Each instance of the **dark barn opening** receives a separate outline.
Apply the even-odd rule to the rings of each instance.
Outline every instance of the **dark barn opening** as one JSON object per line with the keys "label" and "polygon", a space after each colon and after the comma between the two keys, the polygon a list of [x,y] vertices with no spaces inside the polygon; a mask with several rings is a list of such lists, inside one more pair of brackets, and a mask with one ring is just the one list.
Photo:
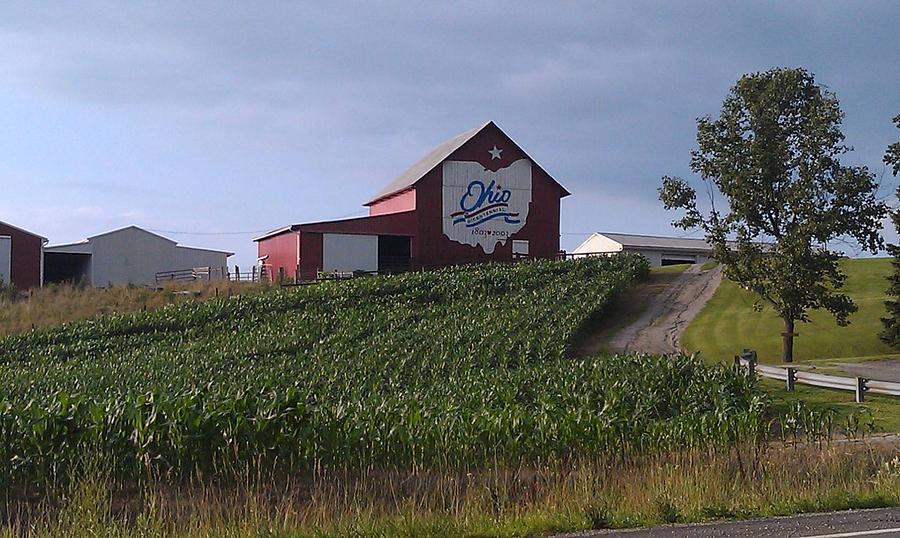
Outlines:
{"label": "dark barn opening", "polygon": [[675,258],[668,257],[661,259],[661,266],[679,265],[686,264],[693,264],[697,262],[696,257],[688,258],[687,257]]}
{"label": "dark barn opening", "polygon": [[46,252],[44,255],[44,281],[47,283],[70,283],[77,284],[83,281],[90,283],[90,274],[91,254],[75,253],[56,253]]}
{"label": "dark barn opening", "polygon": [[411,238],[407,236],[381,235],[378,238],[378,273],[393,273],[402,272],[410,270],[412,266],[411,249]]}

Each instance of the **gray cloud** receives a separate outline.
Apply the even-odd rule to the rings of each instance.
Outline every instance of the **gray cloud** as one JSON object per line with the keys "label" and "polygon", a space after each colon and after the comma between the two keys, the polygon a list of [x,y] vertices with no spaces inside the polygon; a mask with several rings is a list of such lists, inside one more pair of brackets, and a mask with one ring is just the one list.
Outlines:
{"label": "gray cloud", "polygon": [[[572,2],[364,3],[150,3],[6,4],[0,7],[0,92],[124,123],[125,138],[116,156],[98,152],[84,167],[104,167],[106,176],[89,180],[91,185],[116,184],[118,200],[131,202],[149,181],[163,181],[161,190],[187,188],[160,217],[181,220],[183,228],[205,226],[210,219],[248,227],[347,214],[436,142],[493,118],[576,194],[564,207],[564,226],[662,232],[668,219],[654,198],[661,174],[686,174],[696,117],[716,112],[730,85],[743,73],[782,65],[807,67],[839,94],[847,114],[847,140],[858,148],[852,158],[877,168],[885,145],[897,135],[888,120],[900,111],[900,45],[895,26],[895,2],[697,2],[689,4],[661,2],[579,3]],[[211,198],[194,219],[185,216],[191,200]],[[613,196],[630,213],[595,207]],[[111,176],[121,166],[135,177],[130,186]],[[29,172],[66,176],[49,163]]]}

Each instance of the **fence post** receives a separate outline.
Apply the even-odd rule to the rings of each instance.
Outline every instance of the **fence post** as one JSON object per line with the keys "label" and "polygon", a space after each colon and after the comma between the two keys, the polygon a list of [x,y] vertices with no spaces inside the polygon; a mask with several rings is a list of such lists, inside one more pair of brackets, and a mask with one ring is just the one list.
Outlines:
{"label": "fence post", "polygon": [[756,375],[756,370],[757,356],[756,352],[749,349],[744,349],[740,356],[740,358],[747,361],[747,374],[749,378],[754,379]]}
{"label": "fence post", "polygon": [[235,281],[238,281],[238,283],[241,279],[241,277],[238,265],[235,265]]}
{"label": "fence post", "polygon": [[797,369],[793,367],[786,368],[787,373],[786,384],[786,391],[794,391],[796,382]]}
{"label": "fence post", "polygon": [[285,272],[284,267],[279,267],[278,278],[278,283],[283,284],[285,280]]}
{"label": "fence post", "polygon": [[749,359],[748,368],[748,377],[755,380],[756,374],[756,358],[751,355]]}
{"label": "fence post", "polygon": [[252,282],[256,282],[257,278],[257,267],[255,264],[252,268],[251,273],[251,280]]}
{"label": "fence post", "polygon": [[864,400],[864,396],[866,389],[866,379],[861,377],[856,377],[855,398],[856,403],[862,403]]}

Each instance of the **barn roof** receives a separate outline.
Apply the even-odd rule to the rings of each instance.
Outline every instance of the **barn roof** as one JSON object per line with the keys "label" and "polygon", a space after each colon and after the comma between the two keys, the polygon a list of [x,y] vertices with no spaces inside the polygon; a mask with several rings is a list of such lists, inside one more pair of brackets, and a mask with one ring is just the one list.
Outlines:
{"label": "barn roof", "polygon": [[377,219],[391,219],[414,212],[412,211],[405,211],[396,213],[381,215],[372,215],[349,217],[338,219],[318,221],[293,224],[274,229],[259,236],[253,239],[254,242],[259,242],[269,238],[290,232],[295,232],[324,225],[350,223],[358,221]]}
{"label": "barn roof", "polygon": [[638,248],[658,248],[672,250],[711,250],[711,246],[704,239],[694,238],[661,236],[615,233],[599,232],[598,234],[621,244],[625,247]]}
{"label": "barn roof", "polygon": [[[79,241],[69,243],[46,246],[46,251],[70,252],[74,252],[73,247],[77,248],[78,246],[88,247],[93,239],[102,237],[126,231],[137,231],[163,240],[179,248],[183,248],[208,251],[222,253],[229,257],[235,254],[232,252],[193,246],[179,245],[176,241],[134,225],[130,225],[94,235]],[[87,249],[82,253],[90,253]]]}
{"label": "barn roof", "polygon": [[[482,125],[462,133],[436,146],[420,160],[411,166],[399,176],[386,186],[376,195],[364,205],[370,206],[383,199],[410,189],[423,177],[479,133],[491,125],[512,141],[492,120]],[[554,182],[563,190],[565,196],[571,194],[551,177]],[[530,160],[540,167],[529,155]]]}
{"label": "barn roof", "polygon": [[[596,252],[596,245],[592,244],[595,238],[603,237],[620,244],[624,248],[674,251],[711,252],[713,247],[703,238],[695,238],[663,236],[606,232],[595,232],[572,252],[584,254]],[[759,246],[765,251],[772,248],[772,243],[759,241],[753,243]],[[727,241],[728,248],[735,248],[737,243],[733,241]]]}
{"label": "barn roof", "polygon": [[364,205],[371,205],[384,198],[412,187],[415,183],[477,134],[493,122],[489,122],[460,134],[436,146],[427,154],[381,190],[376,196]]}
{"label": "barn roof", "polygon": [[88,241],[101,237],[131,230],[141,232],[169,242],[175,244],[178,242],[158,234],[139,227],[134,225],[130,225],[94,235],[88,237]]}
{"label": "barn roof", "polygon": [[232,256],[236,253],[233,252],[216,249],[187,245],[177,244],[176,247],[180,249],[195,250],[210,252],[224,254],[228,257]]}
{"label": "barn roof", "polygon": [[0,220],[0,225],[8,227],[28,235],[41,239],[46,243],[48,239],[40,235],[22,228]]}

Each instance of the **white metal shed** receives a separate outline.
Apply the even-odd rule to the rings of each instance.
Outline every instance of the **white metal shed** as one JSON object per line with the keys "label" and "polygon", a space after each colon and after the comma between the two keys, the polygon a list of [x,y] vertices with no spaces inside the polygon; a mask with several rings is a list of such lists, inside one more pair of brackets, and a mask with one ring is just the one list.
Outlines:
{"label": "white metal shed", "polygon": [[125,284],[154,285],[158,273],[193,270],[201,267],[222,270],[227,266],[227,258],[234,254],[230,252],[178,245],[175,241],[135,226],[131,226],[92,236],[79,242],[45,247],[46,280],[50,282],[73,281],[82,281],[97,287]]}
{"label": "white metal shed", "polygon": [[688,263],[704,263],[710,259],[712,252],[710,245],[703,239],[644,235],[603,232],[594,233],[573,251],[573,256],[604,255],[610,255],[623,252],[640,254],[647,258],[652,266],[658,266]]}

